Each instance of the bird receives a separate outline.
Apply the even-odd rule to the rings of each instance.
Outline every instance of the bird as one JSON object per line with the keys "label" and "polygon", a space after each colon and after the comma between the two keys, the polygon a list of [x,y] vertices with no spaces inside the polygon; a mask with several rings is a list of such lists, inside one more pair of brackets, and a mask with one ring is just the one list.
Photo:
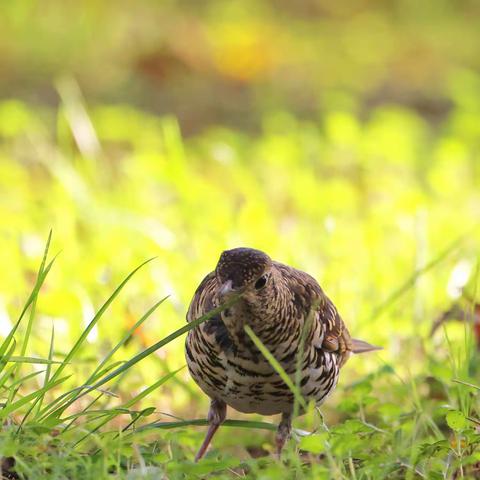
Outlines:
{"label": "bird", "polygon": [[[315,279],[307,273],[273,260],[265,252],[252,248],[241,247],[223,251],[214,270],[201,281],[193,296],[187,312],[187,322],[192,322],[215,309],[222,310],[189,331],[185,342],[185,356],[190,375],[200,388],[211,399],[207,419],[209,428],[194,461],[199,461],[205,454],[215,433],[226,418],[227,405],[240,412],[267,415],[282,414],[275,437],[276,451],[279,456],[291,433],[294,410],[294,394],[278,372],[260,351],[246,332],[247,325],[279,363],[292,381],[300,364],[300,377],[299,386],[302,397],[308,402],[312,401],[317,405],[322,404],[336,387],[340,369],[352,353],[361,353],[380,349],[368,343],[352,338],[337,310]],[[298,361],[296,353],[303,349],[303,358]],[[302,337],[303,328],[309,330]],[[300,349],[300,338],[305,346]],[[224,310],[217,308],[229,304]]]}

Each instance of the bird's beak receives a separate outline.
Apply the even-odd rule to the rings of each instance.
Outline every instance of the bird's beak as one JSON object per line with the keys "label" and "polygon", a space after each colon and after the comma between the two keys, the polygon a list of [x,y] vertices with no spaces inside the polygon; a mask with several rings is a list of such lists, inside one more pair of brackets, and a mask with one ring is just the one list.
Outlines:
{"label": "bird's beak", "polygon": [[233,285],[231,280],[227,280],[220,288],[219,293],[222,298],[226,297],[233,293],[234,293]]}

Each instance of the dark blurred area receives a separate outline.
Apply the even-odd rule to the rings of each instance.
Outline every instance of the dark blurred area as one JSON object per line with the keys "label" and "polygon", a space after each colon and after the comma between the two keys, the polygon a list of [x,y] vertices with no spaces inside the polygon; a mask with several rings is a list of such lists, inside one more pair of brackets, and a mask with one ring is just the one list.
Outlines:
{"label": "dark blurred area", "polygon": [[433,2],[406,0],[343,0],[332,2],[325,0],[256,0],[210,1],[172,0],[163,2],[118,0],[94,1],[24,0],[20,2],[4,2],[0,16],[0,94],[4,99],[13,97],[40,104],[58,104],[55,80],[66,73],[75,77],[89,102],[102,103],[128,103],[153,112],[178,116],[184,134],[195,133],[214,123],[256,131],[265,112],[286,109],[299,118],[317,118],[327,109],[345,109],[361,116],[380,104],[396,103],[404,105],[434,123],[445,118],[453,104],[461,101],[462,88],[480,68],[480,27],[480,2],[473,0],[437,0]]}

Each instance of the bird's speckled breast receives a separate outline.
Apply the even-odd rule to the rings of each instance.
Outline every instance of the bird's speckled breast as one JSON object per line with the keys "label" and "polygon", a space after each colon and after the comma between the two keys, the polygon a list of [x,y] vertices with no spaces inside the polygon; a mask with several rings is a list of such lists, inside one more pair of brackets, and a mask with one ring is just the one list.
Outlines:
{"label": "bird's speckled breast", "polygon": [[[187,337],[186,348],[187,362],[191,375],[204,392],[212,398],[220,399],[240,412],[270,415],[292,411],[293,395],[285,383],[261,354],[253,349],[238,348],[221,337],[226,335],[224,323],[217,317],[191,331]],[[318,404],[322,403],[334,388],[338,379],[338,357],[335,353],[325,352],[311,345],[305,352],[302,365],[300,386],[302,393],[307,400],[311,399]],[[266,345],[293,380],[295,376],[296,348],[291,349],[292,343]]]}

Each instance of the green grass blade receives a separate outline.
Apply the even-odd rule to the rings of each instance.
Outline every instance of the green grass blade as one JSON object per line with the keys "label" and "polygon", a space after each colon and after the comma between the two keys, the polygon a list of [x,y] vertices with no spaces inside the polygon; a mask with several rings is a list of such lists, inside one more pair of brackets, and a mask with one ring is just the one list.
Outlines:
{"label": "green grass blade", "polygon": [[[136,329],[144,323],[168,297],[167,296],[157,302],[134,324],[117,344],[105,357],[86,381],[86,385],[90,385],[106,373],[106,372],[113,367],[111,366],[102,370],[102,369],[119,349],[126,343]],[[81,395],[82,389],[76,389],[72,394],[70,399],[62,405],[63,410],[64,410],[77,400],[78,396]],[[103,396],[101,395],[88,404],[86,408],[89,408],[93,405]],[[125,362],[116,362],[115,365],[122,364]],[[57,407],[57,414],[60,409]],[[66,428],[70,427],[69,423]]]}
{"label": "green grass blade", "polygon": [[20,408],[31,401],[35,399],[40,395],[54,388],[62,383],[70,377],[70,375],[53,381],[46,386],[29,394],[14,402],[8,403],[4,408],[0,410],[0,419],[3,419],[11,413]]}
{"label": "green grass blade", "polygon": [[[12,356],[16,346],[16,342],[13,338],[13,342],[8,351],[1,359],[0,362],[0,373],[4,369],[7,364]],[[12,368],[15,369],[15,367]]]}
{"label": "green grass blade", "polygon": [[175,376],[179,372],[184,369],[186,365],[183,366],[169,373],[141,392],[127,402],[123,404],[123,408],[129,408],[147,396],[159,387]]}
{"label": "green grass blade", "polygon": [[265,357],[272,367],[279,375],[291,391],[293,393],[294,397],[299,404],[305,409],[307,408],[307,404],[300,391],[280,364],[271,353],[265,346],[258,337],[253,331],[249,325],[245,325],[244,329],[247,334],[262,354]]}
{"label": "green grass blade", "polygon": [[[300,386],[302,374],[302,366],[304,359],[305,345],[308,335],[311,331],[311,327],[320,302],[314,302],[311,307],[304,323],[301,330],[299,346],[296,356],[295,379],[295,387],[298,392],[301,392],[301,388]],[[299,412],[299,402],[297,396],[294,397],[293,414],[293,418],[296,418]]]}
{"label": "green grass blade", "polygon": [[[16,347],[16,341],[12,336],[12,343],[9,348],[8,352],[5,355],[0,361],[0,373],[4,369],[6,365],[9,361]],[[15,378],[16,376],[18,364],[14,364],[11,369],[7,369],[7,370],[4,374],[0,380],[0,384],[3,385],[10,378]],[[8,389],[8,397],[6,403],[7,404],[11,403],[14,396],[16,392],[19,387],[18,387]]]}
{"label": "green grass blade", "polygon": [[[52,328],[50,341],[49,352],[49,357],[48,355],[49,360],[52,360],[53,356],[54,348],[55,330],[53,322],[52,323]],[[44,387],[47,385],[50,380],[51,372],[51,365],[50,363],[47,367],[44,382]],[[38,413],[41,409],[42,403],[43,403],[44,395],[43,395],[39,397],[39,401],[37,411]]]}
{"label": "green grass blade", "polygon": [[452,382],[466,386],[478,390],[480,390],[480,386],[458,379],[453,379]]}
{"label": "green grass blade", "polygon": [[[140,419],[147,416],[151,414],[155,409],[151,407],[147,408],[146,408],[139,412],[134,415],[132,413],[132,419],[126,426],[121,429],[121,432],[118,432],[114,435],[113,439],[115,439],[132,428]],[[99,450],[96,451],[95,454],[99,454]]]}
{"label": "green grass blade", "polygon": [[158,342],[149,347],[131,359],[126,362],[121,366],[95,383],[90,389],[90,390],[98,388],[124,372],[134,365],[180,336],[186,333],[219,313],[234,304],[238,300],[238,296],[234,297],[228,302],[216,308],[199,318],[190,322]]}
{"label": "green grass blade", "polygon": [[168,295],[157,302],[135,323],[128,331],[125,335],[110,352],[109,352],[87,380],[86,382],[87,384],[91,383],[96,376],[106,364],[113,356],[131,337],[135,330],[141,326],[157,309],[168,297]]}
{"label": "green grass blade", "polygon": [[66,421],[73,420],[83,417],[98,417],[98,418],[114,414],[132,414],[137,413],[126,408],[119,407],[115,407],[115,408],[91,410],[87,410],[69,415],[62,420]]}
{"label": "green grass blade", "polygon": [[367,322],[375,319],[385,311],[413,287],[420,277],[432,269],[444,260],[453,252],[458,249],[467,237],[468,235],[464,234],[451,243],[442,251],[422,268],[418,269],[402,284],[390,294],[387,298],[374,308]]}
{"label": "green grass blade", "polygon": [[17,386],[22,384],[35,377],[45,372],[44,370],[39,370],[41,371],[36,371],[29,374],[16,380],[6,388],[10,389]]}
{"label": "green grass blade", "polygon": [[[45,395],[44,393],[41,393],[33,403],[23,418],[17,430],[17,435],[36,406],[37,408],[37,413],[40,411]],[[49,360],[51,361],[53,357],[54,335],[54,325],[52,322],[52,329],[50,341],[49,352]],[[43,387],[47,386],[50,380],[51,366],[50,362],[47,366],[44,380]]]}
{"label": "green grass blade", "polygon": [[36,357],[16,356],[12,356],[6,361],[9,363],[22,363],[35,364],[48,365],[61,364],[64,362],[60,361],[57,361],[46,359]]}
{"label": "green grass blade", "polygon": [[74,392],[78,390],[82,390],[89,386],[85,385],[81,385],[62,394],[57,397],[35,416],[35,419],[40,422],[51,417],[55,416],[53,412],[64,411],[66,407],[61,403],[66,401]]}
{"label": "green grass blade", "polygon": [[[20,356],[25,356],[30,336],[31,336],[32,328],[36,310],[36,306],[38,295],[35,295],[32,301],[31,306],[30,313],[20,352]],[[44,251],[43,257],[38,271],[37,278],[41,276],[44,270],[46,264],[49,248],[51,243],[52,235],[52,230],[50,230],[49,233]]]}
{"label": "green grass blade", "polygon": [[[237,301],[239,297],[235,296],[228,302],[216,308],[199,318],[190,322],[158,342],[151,346],[113,370],[102,378],[97,381],[92,385],[84,385],[73,390],[85,390],[75,397],[75,401],[87,394],[91,391],[99,388],[113,379],[125,373],[134,365],[180,336],[186,333],[232,305]],[[48,416],[58,414],[72,403],[68,399],[65,404],[58,408],[58,404],[72,393],[68,392],[56,399],[41,412],[39,413],[40,419],[44,419]]]}
{"label": "green grass blade", "polygon": [[0,388],[5,388],[4,386],[8,379],[12,378],[13,373],[16,367],[14,366],[16,365],[12,365],[11,367],[6,370],[4,374],[0,377]]}
{"label": "green grass blade", "polygon": [[[154,422],[140,427],[135,431],[140,432],[155,429],[173,429],[194,426],[209,426],[208,420],[204,419],[195,419],[191,420],[166,422]],[[277,425],[265,422],[257,421],[231,420],[227,419],[222,424],[222,426],[237,427],[253,429],[260,429],[272,431],[277,431]]]}
{"label": "green grass blade", "polygon": [[[79,414],[80,416],[89,414],[91,407],[97,403],[104,395],[103,392],[98,395],[90,402],[85,406]],[[52,412],[52,414],[48,417],[50,418],[54,417],[59,418],[62,414],[74,400],[70,399],[66,403],[56,410]],[[63,428],[62,432],[65,432],[73,426],[76,419],[70,416],[63,420],[67,422],[69,418],[70,419],[69,423]],[[82,390],[77,390],[80,392]]]}
{"label": "green grass blade", "polygon": [[[138,402],[153,391],[165,383],[177,374],[181,370],[186,366],[182,366],[182,367],[174,371],[169,373],[163,377],[146,389],[124,404],[119,408],[128,409],[133,405]],[[103,426],[113,419],[118,414],[113,412],[113,414],[104,419],[92,430],[75,443],[75,446],[87,439],[91,435],[97,431]]]}
{"label": "green grass blade", "polygon": [[111,304],[135,273],[155,258],[151,258],[144,262],[133,270],[120,284],[98,311],[88,325],[84,330],[75,344],[67,355],[63,363],[58,368],[52,376],[52,381],[59,377],[67,365],[78,352],[82,346],[90,332]]}
{"label": "green grass blade", "polygon": [[0,346],[0,358],[4,356],[6,351],[8,348],[11,341],[28,309],[36,297],[37,297],[41,287],[43,284],[49,272],[52,267],[56,257],[52,260],[38,277],[33,289],[26,303],[23,308],[19,318],[15,324],[12,328],[7,336]]}
{"label": "green grass blade", "polygon": [[[46,417],[54,416],[54,412],[61,414],[71,403],[71,397],[76,395],[76,393],[86,389],[90,389],[92,387],[88,384],[84,384],[68,391],[56,398],[50,403],[42,410],[37,412],[35,416],[37,422]],[[111,370],[116,367],[125,363],[125,361],[118,361],[107,367],[97,374],[97,378]]]}

